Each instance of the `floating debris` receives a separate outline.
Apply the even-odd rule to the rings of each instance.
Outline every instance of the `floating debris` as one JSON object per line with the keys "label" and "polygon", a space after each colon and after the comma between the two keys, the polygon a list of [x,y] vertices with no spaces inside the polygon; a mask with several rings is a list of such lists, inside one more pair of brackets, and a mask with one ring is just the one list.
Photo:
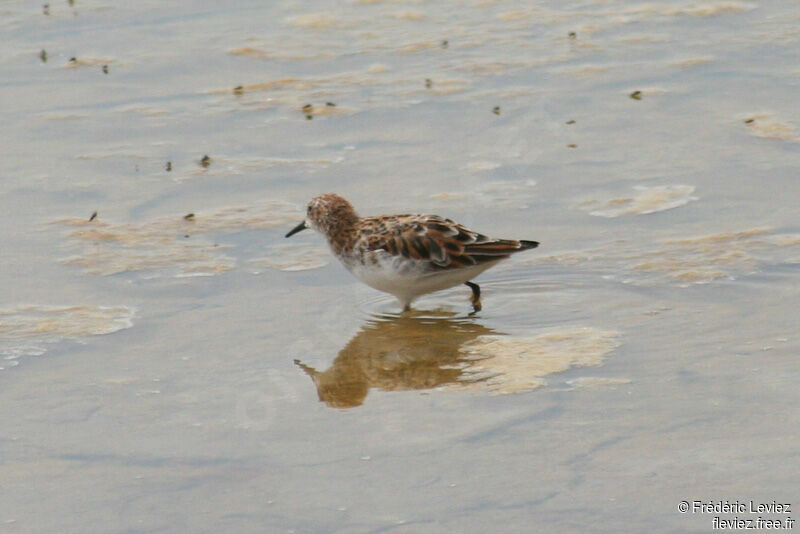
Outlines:
{"label": "floating debris", "polygon": [[631,98],[635,100],[641,100],[642,98],[642,93],[640,90],[636,90],[629,94],[630,98]]}
{"label": "floating debris", "polygon": [[95,210],[91,215],[89,219],[90,222],[96,219],[98,214],[97,210],[96,212]]}
{"label": "floating debris", "polygon": [[426,78],[425,81],[425,87],[429,89],[432,88],[433,84],[433,82],[430,78]]}
{"label": "floating debris", "polygon": [[69,59],[69,63],[75,65],[73,64],[77,64],[77,57],[74,56]]}
{"label": "floating debris", "polygon": [[108,74],[109,70],[108,66],[109,65],[106,64],[102,65],[102,71],[104,74]]}
{"label": "floating debris", "polygon": [[751,118],[744,120],[744,123],[747,124],[751,124],[755,122],[755,119]]}
{"label": "floating debris", "polygon": [[44,4],[43,7],[43,14],[46,15],[50,15],[50,5],[48,4]]}
{"label": "floating debris", "polygon": [[494,106],[494,109],[493,107],[492,112],[496,115],[500,115],[500,106]]}
{"label": "floating debris", "polygon": [[326,106],[329,107],[335,107],[336,105],[335,103],[331,102],[326,102]]}
{"label": "floating debris", "polygon": [[165,169],[167,172],[171,172],[172,170],[172,163],[173,162],[169,161],[166,164]]}
{"label": "floating debris", "polygon": [[182,218],[185,220],[189,221],[193,221],[195,218],[195,214],[193,213],[188,213]]}
{"label": "floating debris", "polygon": [[233,93],[236,95],[242,95],[244,91],[244,89],[243,85],[239,85],[235,87],[234,86]]}
{"label": "floating debris", "polygon": [[305,104],[302,108],[303,113],[304,113],[307,120],[309,120],[313,119],[313,113],[314,109],[312,104]]}
{"label": "floating debris", "polygon": [[568,33],[568,38],[572,40],[574,40],[578,37],[577,36],[576,32],[573,31]]}
{"label": "floating debris", "polygon": [[576,123],[576,121],[574,120],[569,120],[564,124],[571,125]]}
{"label": "floating debris", "polygon": [[200,165],[205,168],[209,167],[211,163],[211,159],[207,154],[202,157],[200,161]]}
{"label": "floating debris", "polygon": [[449,45],[449,44],[448,40],[444,40],[441,42],[441,46],[443,49],[447,49]]}
{"label": "floating debris", "polygon": [[567,145],[568,148],[577,148],[577,144],[572,143]]}
{"label": "floating debris", "polygon": [[40,52],[39,57],[42,62],[46,63],[48,58],[48,57],[47,53],[45,49],[42,49]]}

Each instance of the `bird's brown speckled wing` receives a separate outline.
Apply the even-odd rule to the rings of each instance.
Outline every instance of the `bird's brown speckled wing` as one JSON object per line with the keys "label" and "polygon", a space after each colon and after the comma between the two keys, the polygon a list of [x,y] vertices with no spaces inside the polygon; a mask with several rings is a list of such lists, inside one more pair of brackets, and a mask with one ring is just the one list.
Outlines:
{"label": "bird's brown speckled wing", "polygon": [[494,239],[470,230],[448,219],[433,215],[402,215],[391,217],[378,217],[362,219],[365,224],[360,238],[366,241],[368,250],[383,250],[392,255],[399,255],[409,259],[428,262],[431,268],[436,270],[455,269],[503,259],[516,252],[537,247],[538,243],[534,241],[525,241]]}

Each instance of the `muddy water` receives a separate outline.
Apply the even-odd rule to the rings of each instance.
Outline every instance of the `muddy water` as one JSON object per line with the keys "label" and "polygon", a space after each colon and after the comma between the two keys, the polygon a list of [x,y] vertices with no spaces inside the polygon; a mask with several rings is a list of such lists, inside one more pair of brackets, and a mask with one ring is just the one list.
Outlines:
{"label": "muddy water", "polygon": [[[800,326],[798,315],[800,117],[796,106],[800,12],[788,2],[555,2],[471,1],[233,2],[223,8],[189,2],[116,4],[77,1],[47,6],[7,1],[0,9],[0,99],[5,137],[0,146],[0,406],[0,530],[11,532],[487,532],[502,524],[505,531],[710,531],[713,516],[678,512],[681,500],[797,501]],[[543,245],[481,275],[484,310],[470,317],[466,287],[421,298],[412,314],[401,315],[394,300],[356,283],[310,231],[284,241],[310,197],[325,190],[344,194],[364,215],[415,211],[440,213],[490,235],[539,240]]]}

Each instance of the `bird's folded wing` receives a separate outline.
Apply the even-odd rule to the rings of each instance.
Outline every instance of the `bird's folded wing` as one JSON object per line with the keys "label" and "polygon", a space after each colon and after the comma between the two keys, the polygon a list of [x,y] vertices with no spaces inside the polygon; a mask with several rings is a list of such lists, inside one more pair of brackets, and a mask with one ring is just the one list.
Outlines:
{"label": "bird's folded wing", "polygon": [[399,216],[391,221],[384,221],[384,231],[369,236],[369,250],[383,250],[392,255],[399,255],[409,259],[429,262],[433,269],[451,269],[465,267],[503,259],[515,252],[533,247],[532,242],[522,242],[514,240],[493,239],[468,229],[450,220],[435,216]]}

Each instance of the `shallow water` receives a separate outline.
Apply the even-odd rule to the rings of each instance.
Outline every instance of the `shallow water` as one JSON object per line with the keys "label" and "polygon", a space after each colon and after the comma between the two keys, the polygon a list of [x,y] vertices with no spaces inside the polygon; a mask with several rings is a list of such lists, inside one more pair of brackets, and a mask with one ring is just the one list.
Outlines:
{"label": "shallow water", "polygon": [[[0,147],[0,290],[4,297],[0,312],[0,530],[11,532],[448,532],[611,531],[711,531],[713,515],[677,512],[681,500],[797,501],[800,327],[797,311],[800,256],[798,9],[788,2],[466,1],[232,2],[223,7],[193,2],[116,4],[77,0],[44,6],[6,1],[0,9],[0,107],[5,135]],[[481,275],[484,311],[470,317],[467,287],[425,296],[411,315],[400,315],[395,301],[355,282],[310,231],[284,241],[310,196],[327,191],[342,193],[365,215],[414,211],[438,213],[497,237],[536,239],[541,245]]]}

